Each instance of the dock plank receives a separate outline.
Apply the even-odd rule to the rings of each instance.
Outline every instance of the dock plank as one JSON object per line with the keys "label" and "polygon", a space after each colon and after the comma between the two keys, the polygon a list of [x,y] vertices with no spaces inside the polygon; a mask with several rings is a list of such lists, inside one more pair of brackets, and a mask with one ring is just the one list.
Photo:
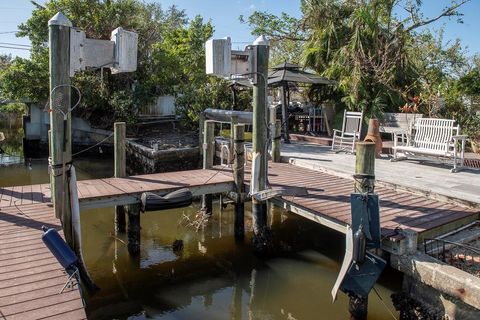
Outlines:
{"label": "dock plank", "polygon": [[[25,204],[16,207],[0,208],[0,265],[0,315],[5,319],[40,319],[44,318],[71,319],[86,319],[83,303],[77,288],[68,290],[60,295],[59,292],[67,280],[67,276],[61,266],[42,242],[41,237],[42,233],[41,225],[46,224],[60,230],[61,226],[59,221],[53,217],[53,209],[50,204],[38,203],[33,203],[34,195],[38,190],[42,190],[42,185],[37,187],[25,188],[12,188],[13,192],[26,191],[25,196],[20,196],[20,201],[25,200]],[[36,201],[43,197],[38,194],[34,196]],[[31,214],[27,216],[25,210]],[[10,240],[8,236],[13,236]]]}
{"label": "dock plank", "polygon": [[[351,223],[350,202],[350,195],[353,190],[353,180],[348,179],[317,171],[283,163],[269,163],[269,181],[273,188],[296,186],[303,186],[307,188],[309,195],[300,197],[284,197],[284,201],[296,205],[313,214],[330,218],[342,225]],[[455,221],[470,216],[479,216],[477,209],[454,205],[444,202],[429,199],[424,196],[402,191],[380,187],[375,190],[379,194],[380,202],[380,214],[382,233],[383,237],[392,235],[395,228],[412,229],[420,233]],[[250,172],[247,168],[245,180],[248,184],[250,177]],[[215,167],[219,170],[227,170],[219,167]]]}

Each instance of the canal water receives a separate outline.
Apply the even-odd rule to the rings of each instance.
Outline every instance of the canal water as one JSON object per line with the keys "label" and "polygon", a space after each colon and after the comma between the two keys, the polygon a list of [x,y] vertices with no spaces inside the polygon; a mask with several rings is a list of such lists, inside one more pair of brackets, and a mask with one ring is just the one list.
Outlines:
{"label": "canal water", "polygon": [[[199,203],[186,208],[141,214],[141,251],[139,257],[133,258],[128,255],[126,234],[114,234],[114,208],[86,210],[81,213],[83,251],[87,266],[95,282],[101,289],[94,297],[86,297],[88,319],[141,319],[145,318],[157,319],[348,319],[348,298],[340,292],[337,302],[333,303],[330,292],[340,268],[344,250],[344,236],[300,217],[276,208],[269,209],[269,219],[274,241],[274,251],[267,259],[255,256],[250,245],[252,236],[250,212],[246,212],[246,240],[242,243],[236,243],[233,236],[233,209],[229,206],[221,211],[218,203],[214,205],[214,215],[204,229],[197,230],[189,224],[199,209]],[[32,160],[25,161],[0,167],[0,186],[18,185],[48,182],[47,161]],[[387,309],[393,310],[390,295],[400,289],[402,275],[388,268],[382,275],[376,286],[379,296],[372,292],[369,298],[369,319],[394,319]],[[113,158],[100,159],[74,159],[80,179],[106,177],[113,176]],[[184,240],[183,251],[177,252],[172,251],[172,243],[176,240]]]}

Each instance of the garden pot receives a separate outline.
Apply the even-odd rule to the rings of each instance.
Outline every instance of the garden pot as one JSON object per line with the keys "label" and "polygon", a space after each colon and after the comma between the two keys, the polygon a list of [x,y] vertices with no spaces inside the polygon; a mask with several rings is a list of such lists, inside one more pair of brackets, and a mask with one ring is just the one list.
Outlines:
{"label": "garden pot", "polygon": [[379,157],[382,151],[383,145],[379,130],[379,120],[377,119],[370,119],[369,122],[368,131],[366,136],[364,140],[366,142],[374,142],[375,144],[375,154],[378,158]]}

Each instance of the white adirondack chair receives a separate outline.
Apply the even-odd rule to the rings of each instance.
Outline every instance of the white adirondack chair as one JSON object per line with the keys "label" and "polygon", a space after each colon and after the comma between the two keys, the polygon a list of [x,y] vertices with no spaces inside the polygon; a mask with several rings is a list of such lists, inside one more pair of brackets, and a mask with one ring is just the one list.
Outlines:
{"label": "white adirondack chair", "polygon": [[[420,154],[440,158],[447,158],[453,160],[453,168],[450,172],[457,172],[460,168],[464,166],[464,154],[466,135],[460,135],[460,127],[455,125],[455,120],[446,119],[424,118],[418,118],[415,122],[415,133],[408,145],[397,145],[397,136],[394,140],[394,157],[392,161],[407,159],[408,155]],[[399,158],[397,154],[399,151],[404,153],[406,157]]]}
{"label": "white adirondack chair", "polygon": [[362,126],[363,112],[350,112],[345,110],[344,113],[342,128],[341,130],[334,129],[333,131],[332,150],[337,149],[337,152],[342,151],[349,151],[355,154],[355,146],[356,142],[360,139],[361,130]]}

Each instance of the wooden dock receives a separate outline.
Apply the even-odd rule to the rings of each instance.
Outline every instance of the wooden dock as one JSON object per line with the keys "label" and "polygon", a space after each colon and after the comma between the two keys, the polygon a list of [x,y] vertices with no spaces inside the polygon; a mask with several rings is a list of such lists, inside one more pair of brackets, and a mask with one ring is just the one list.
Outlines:
{"label": "wooden dock", "polygon": [[[404,237],[398,234],[402,229],[410,229],[419,233],[419,243],[425,238],[431,238],[451,231],[479,219],[480,211],[476,209],[428,198],[424,196],[384,187],[376,187],[375,192],[379,194],[380,204],[380,219],[384,250],[395,253],[398,247],[398,242]],[[278,188],[294,186],[307,188],[309,194],[305,196],[289,196],[273,199],[272,202],[292,212],[345,234],[347,225],[351,224],[350,195],[353,191],[353,179],[342,178],[329,174],[284,163],[269,163],[269,182],[272,188]],[[245,179],[246,183],[250,180],[250,172],[247,168]],[[229,171],[229,169],[217,167],[217,170]]]}
{"label": "wooden dock", "polygon": [[[133,176],[126,178],[109,178],[78,181],[77,185],[79,198],[81,209],[105,207],[135,203],[139,201],[140,195],[144,192],[155,192],[160,193],[173,191],[182,188],[189,188],[194,196],[205,194],[223,193],[232,190],[233,186],[233,182],[231,174],[222,172],[217,170],[189,170],[191,171],[172,172]],[[49,184],[40,184],[36,185],[20,186],[0,188],[0,207],[20,206],[28,204],[41,203],[49,203],[51,195]]]}
{"label": "wooden dock", "polygon": [[0,208],[0,319],[14,320],[19,319],[23,320],[36,319],[87,319],[78,288],[66,288],[63,294],[59,293],[67,280],[67,276],[63,269],[43,243],[41,239],[42,231],[42,224],[61,231],[60,221],[54,217],[53,209],[50,204],[26,204],[19,207],[12,206]]}
{"label": "wooden dock", "polygon": [[[67,276],[60,265],[41,241],[42,224],[61,231],[60,221],[54,217],[49,184],[34,185],[0,188],[0,319],[85,319],[86,317],[79,291],[70,289],[59,295],[59,293],[66,281]],[[141,193],[146,191],[157,192],[167,192],[188,186],[194,195],[209,193],[220,193],[232,190],[233,184],[231,175],[215,170],[194,170],[189,171],[136,176],[122,179],[114,178],[78,181],[78,193],[82,208],[101,207],[138,202]]]}
{"label": "wooden dock", "polygon": [[[72,290],[60,295],[58,293],[65,282],[67,278],[61,267],[41,241],[41,225],[46,225],[60,229],[60,222],[54,218],[53,209],[50,203],[50,189],[48,184],[0,188],[0,316],[9,319],[37,319],[41,318],[76,319],[86,318],[78,290]],[[135,176],[127,178],[113,178],[78,181],[78,191],[81,208],[103,207],[135,203],[139,201],[140,194],[147,191],[161,193],[187,187],[191,189],[194,195],[233,191],[233,179],[230,169],[225,167],[216,167],[210,170],[196,170]],[[269,163],[269,182],[273,188],[293,186],[302,186],[308,189],[308,196],[291,196],[272,199],[274,203],[294,213],[341,232],[345,232],[350,220],[350,194],[353,189],[353,180],[295,166],[290,164]],[[395,253],[402,237],[397,231],[403,229],[411,229],[418,232],[420,239],[445,233],[479,219],[479,210],[427,198],[424,196],[377,186],[376,190],[380,198],[380,206],[381,224],[384,250]],[[245,182],[249,181],[249,167],[247,169]]]}

